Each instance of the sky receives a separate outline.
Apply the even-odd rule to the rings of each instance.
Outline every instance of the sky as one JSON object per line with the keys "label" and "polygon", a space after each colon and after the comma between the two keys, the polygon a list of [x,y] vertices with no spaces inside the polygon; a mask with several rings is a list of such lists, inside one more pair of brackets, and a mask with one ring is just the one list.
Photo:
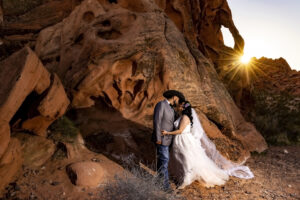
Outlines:
{"label": "sky", "polygon": [[[235,25],[244,39],[245,41],[245,47],[244,52],[245,56],[261,58],[262,56],[270,58],[277,58],[282,57],[286,59],[292,69],[300,70],[300,0],[227,0],[232,12],[233,18]],[[234,43],[233,39],[228,29],[222,28],[225,45],[233,47]]]}

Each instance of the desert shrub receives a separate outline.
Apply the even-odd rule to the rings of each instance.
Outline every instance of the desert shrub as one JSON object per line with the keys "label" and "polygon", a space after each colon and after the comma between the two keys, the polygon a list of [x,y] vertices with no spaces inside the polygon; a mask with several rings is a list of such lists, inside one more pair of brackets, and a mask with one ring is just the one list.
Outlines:
{"label": "desert shrub", "polygon": [[140,167],[131,163],[130,161],[126,160],[124,164],[126,169],[131,173],[126,173],[122,175],[115,176],[114,180],[106,184],[100,194],[101,199],[107,199],[138,200],[177,200],[184,198],[180,196],[172,193],[167,193],[163,191],[163,187],[162,182],[156,175],[153,175],[140,168]]}
{"label": "desert shrub", "polygon": [[49,129],[53,132],[50,136],[52,136],[50,137],[56,141],[59,141],[64,142],[73,143],[75,139],[79,132],[79,130],[75,125],[68,117],[64,116],[63,116],[57,120],[51,125]]}
{"label": "desert shrub", "polygon": [[288,94],[283,92],[279,94],[275,94],[269,93],[265,91],[256,91],[251,94],[253,98],[255,103],[253,108],[249,115],[250,120],[254,123],[256,127],[263,135],[266,139],[268,143],[282,145],[296,144],[300,144],[300,100]]}

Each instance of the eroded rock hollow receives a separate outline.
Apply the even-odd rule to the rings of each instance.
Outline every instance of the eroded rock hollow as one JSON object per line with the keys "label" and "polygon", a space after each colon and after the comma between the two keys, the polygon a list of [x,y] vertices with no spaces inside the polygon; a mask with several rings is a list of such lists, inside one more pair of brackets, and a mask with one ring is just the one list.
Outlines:
{"label": "eroded rock hollow", "polygon": [[[244,42],[232,20],[230,10],[225,0],[211,1],[198,0],[190,1],[149,1],[143,0],[135,1],[121,0],[112,2],[104,0],[88,0],[72,3],[66,0],[60,2],[61,15],[57,15],[51,22],[46,23],[47,15],[40,21],[35,21],[45,6],[55,7],[58,2],[52,1],[39,5],[22,15],[35,22],[36,26],[26,26],[28,21],[19,21],[18,26],[12,21],[6,21],[4,16],[2,34],[5,47],[13,47],[9,50],[20,48],[15,45],[16,40],[24,41],[29,37],[31,50],[28,46],[9,56],[3,55],[0,67],[0,80],[6,83],[1,86],[0,119],[1,138],[0,157],[6,151],[10,151],[9,144],[10,130],[18,128],[29,131],[44,137],[48,135],[46,130],[51,123],[65,113],[70,102],[67,114],[78,126],[89,147],[93,150],[106,153],[116,159],[133,154],[137,158],[153,162],[152,145],[150,141],[154,104],[163,99],[162,93],[169,89],[176,89],[183,93],[197,111],[206,132],[224,155],[233,160],[241,162],[248,158],[251,151],[263,152],[267,147],[264,139],[252,124],[246,121],[217,74],[215,64],[226,47],[222,41],[221,25],[229,28],[235,39],[236,47],[228,51],[242,51]],[[23,35],[16,36],[16,30],[27,28]],[[52,9],[48,17],[56,14]]]}
{"label": "eroded rock hollow", "polygon": [[[221,145],[228,145],[228,151],[231,145],[235,146],[238,154],[234,159],[242,159],[248,156],[249,151],[263,151],[266,147],[264,140],[253,125],[245,121],[226,89],[220,81],[211,60],[207,59],[199,49],[198,45],[189,34],[183,35],[178,28],[178,22],[174,19],[175,23],[163,11],[154,2],[140,1],[134,4],[124,1],[117,3],[110,3],[106,1],[83,1],[66,19],[55,25],[42,30],[38,37],[35,50],[42,61],[49,70],[58,74],[72,99],[72,108],[87,108],[95,105],[95,101],[100,98],[109,106],[121,113],[124,118],[151,128],[151,121],[154,104],[162,99],[161,93],[168,89],[175,89],[183,92],[197,110],[204,113],[208,120],[220,130],[218,141]],[[208,134],[212,136],[218,133],[208,129]],[[197,37],[205,41],[207,40],[196,32]],[[191,18],[185,25],[194,22]],[[231,26],[234,26],[231,19]]]}

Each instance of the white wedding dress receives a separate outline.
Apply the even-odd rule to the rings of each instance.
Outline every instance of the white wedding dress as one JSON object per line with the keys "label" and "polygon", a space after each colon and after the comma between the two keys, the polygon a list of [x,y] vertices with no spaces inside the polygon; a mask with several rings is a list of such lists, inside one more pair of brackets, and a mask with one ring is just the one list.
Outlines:
{"label": "white wedding dress", "polygon": [[[203,183],[207,187],[211,187],[217,185],[223,185],[229,178],[229,176],[234,176],[247,179],[255,177],[248,167],[237,164],[227,159],[219,153],[214,144],[206,135],[195,111],[192,108],[193,124],[193,128],[190,123],[185,128],[181,134],[175,136],[170,155],[170,174],[181,184],[180,188],[183,188],[196,180]],[[181,117],[175,123],[175,127],[178,128],[180,123]]]}

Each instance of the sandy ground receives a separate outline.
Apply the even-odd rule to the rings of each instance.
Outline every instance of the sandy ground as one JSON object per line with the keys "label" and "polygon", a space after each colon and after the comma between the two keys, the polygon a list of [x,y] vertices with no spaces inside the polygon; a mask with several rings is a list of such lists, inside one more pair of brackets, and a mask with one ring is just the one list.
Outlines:
{"label": "sandy ground", "polygon": [[206,188],[197,183],[195,183],[187,187],[184,191],[179,192],[189,199],[219,199],[242,200],[266,199],[271,200],[296,199],[300,199],[300,147],[270,147],[266,153],[259,155],[254,155],[247,161],[246,165],[248,165],[256,177],[249,180],[243,180],[236,178],[231,178],[224,186],[212,188]]}
{"label": "sandy ground", "polygon": [[[300,147],[270,147],[266,153],[259,155],[253,155],[246,164],[249,166],[255,175],[255,178],[250,180],[243,180],[235,178],[231,178],[225,185],[212,188],[205,188],[196,182],[182,190],[176,190],[175,193],[184,196],[188,199],[228,199],[233,200],[237,199],[241,200],[264,199],[300,199]],[[90,199],[100,199],[101,188],[87,188],[75,186],[71,183],[65,172],[65,167],[68,162],[65,160],[56,159],[48,162],[42,167],[34,169],[24,169],[21,176],[16,182],[12,183],[8,186],[4,195],[1,199]],[[100,154],[87,155],[85,159],[94,160],[97,162],[111,162]]]}
{"label": "sandy ground", "polygon": [[[24,168],[18,180],[9,185],[6,190],[6,194],[0,199],[25,200],[49,199],[58,200],[75,200],[98,199],[101,189],[106,182],[114,179],[113,175],[120,174],[120,178],[126,172],[122,167],[101,154],[98,154],[84,149],[77,157],[70,159],[65,158],[62,152],[57,153],[48,161],[40,167],[34,168]],[[110,177],[103,181],[99,188],[91,188],[73,185],[67,175],[66,168],[69,164],[82,161],[90,161],[100,163],[103,169],[110,172]]]}

